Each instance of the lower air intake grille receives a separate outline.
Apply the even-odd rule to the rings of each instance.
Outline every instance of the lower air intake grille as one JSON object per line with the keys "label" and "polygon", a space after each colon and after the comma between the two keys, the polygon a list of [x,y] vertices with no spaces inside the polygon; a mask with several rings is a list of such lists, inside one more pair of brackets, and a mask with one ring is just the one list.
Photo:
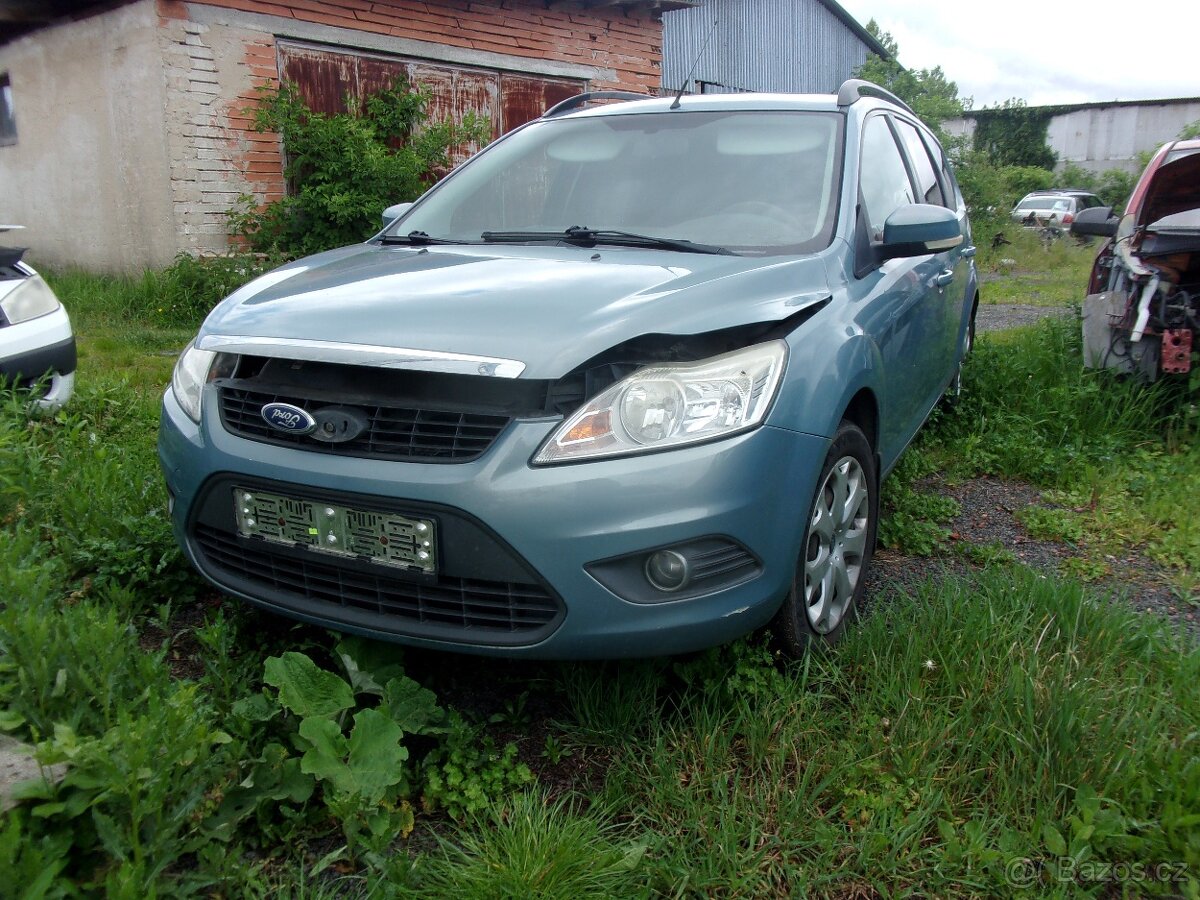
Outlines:
{"label": "lower air intake grille", "polygon": [[533,642],[552,630],[564,614],[561,603],[541,585],[440,576],[430,581],[404,581],[388,573],[369,571],[370,564],[352,565],[312,558],[311,552],[277,548],[257,539],[246,540],[207,525],[197,524],[192,534],[212,577],[236,589],[240,583],[270,604],[306,616],[356,625],[376,631],[471,643],[516,644]]}

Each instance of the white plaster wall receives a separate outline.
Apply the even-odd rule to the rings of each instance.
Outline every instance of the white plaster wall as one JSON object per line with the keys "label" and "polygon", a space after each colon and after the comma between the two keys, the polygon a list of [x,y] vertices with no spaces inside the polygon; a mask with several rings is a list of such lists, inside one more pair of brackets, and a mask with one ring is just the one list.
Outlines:
{"label": "white plaster wall", "polygon": [[[1090,171],[1101,172],[1115,168],[1137,174],[1143,167],[1138,158],[1139,154],[1151,153],[1163,144],[1174,139],[1186,125],[1200,120],[1200,100],[1184,100],[1171,102],[1102,106],[1070,111],[1054,116],[1048,124],[1047,143],[1058,155],[1060,165],[1072,162]],[[942,125],[949,135],[972,137],[977,125],[972,117],[949,119]]]}
{"label": "white plaster wall", "polygon": [[1073,162],[1092,171],[1119,168],[1132,173],[1139,173],[1143,167],[1138,160],[1138,154],[1156,151],[1160,145],[1176,138],[1185,126],[1200,119],[1200,101],[1165,105],[1119,106],[1080,110],[1054,117],[1048,126],[1048,143],[1059,155],[1060,163]]}
{"label": "white plaster wall", "polygon": [[18,241],[30,249],[27,258],[36,265],[74,266],[97,271],[134,271],[168,263],[177,251],[164,123],[165,88],[154,0],[141,1],[79,21],[36,32],[0,48],[0,71],[10,75],[17,131],[17,143],[0,147],[0,221],[28,226]]}

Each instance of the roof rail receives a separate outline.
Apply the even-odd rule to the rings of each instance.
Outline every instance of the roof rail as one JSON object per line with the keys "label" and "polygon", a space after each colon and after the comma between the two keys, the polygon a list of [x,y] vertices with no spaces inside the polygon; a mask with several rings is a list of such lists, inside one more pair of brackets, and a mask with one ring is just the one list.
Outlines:
{"label": "roof rail", "polygon": [[624,101],[652,99],[652,95],[625,91],[595,91],[578,94],[558,103],[542,114],[542,118],[550,118],[570,112],[582,107],[588,103],[599,100],[620,100]]}
{"label": "roof rail", "polygon": [[915,115],[914,111],[903,101],[891,92],[871,82],[860,79],[849,79],[840,86],[837,95],[837,106],[842,107],[848,107],[864,96],[869,96],[888,101]]}

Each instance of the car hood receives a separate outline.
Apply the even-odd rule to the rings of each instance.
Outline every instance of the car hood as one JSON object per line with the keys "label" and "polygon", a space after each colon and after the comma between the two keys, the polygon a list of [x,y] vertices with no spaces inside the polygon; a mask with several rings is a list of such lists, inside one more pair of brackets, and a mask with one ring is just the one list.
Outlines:
{"label": "car hood", "polygon": [[198,338],[198,346],[230,346],[229,338],[263,339],[285,357],[287,341],[318,342],[428,351],[519,361],[524,364],[523,378],[558,378],[610,347],[644,334],[695,334],[734,326],[782,320],[830,295],[820,256],[755,258],[605,247],[592,249],[563,246],[476,246],[388,247],[366,244],[334,250],[284,266],[239,289],[209,315]]}
{"label": "car hood", "polygon": [[1180,213],[1200,209],[1200,142],[1181,142],[1168,152],[1162,163],[1153,173],[1137,216],[1137,225],[1153,230],[1159,221],[1173,217]]}

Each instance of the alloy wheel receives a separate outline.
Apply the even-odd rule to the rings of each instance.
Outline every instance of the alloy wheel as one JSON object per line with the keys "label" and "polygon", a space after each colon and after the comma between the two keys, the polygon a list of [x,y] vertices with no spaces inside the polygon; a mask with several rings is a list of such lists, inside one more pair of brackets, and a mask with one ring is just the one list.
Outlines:
{"label": "alloy wheel", "polygon": [[803,601],[810,625],[818,634],[827,634],[837,628],[849,608],[861,574],[870,522],[871,506],[867,478],[858,460],[850,455],[840,458],[829,472],[817,495],[808,529],[803,569]]}

